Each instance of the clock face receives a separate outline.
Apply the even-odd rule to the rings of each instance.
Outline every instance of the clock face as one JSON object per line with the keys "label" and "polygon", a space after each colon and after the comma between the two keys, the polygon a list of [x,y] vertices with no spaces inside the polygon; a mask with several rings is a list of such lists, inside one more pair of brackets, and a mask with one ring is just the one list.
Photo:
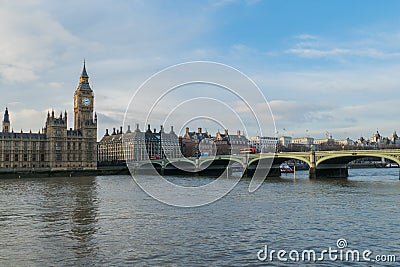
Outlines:
{"label": "clock face", "polygon": [[84,106],[89,106],[90,104],[90,99],[88,98],[84,98],[83,97],[82,102]]}

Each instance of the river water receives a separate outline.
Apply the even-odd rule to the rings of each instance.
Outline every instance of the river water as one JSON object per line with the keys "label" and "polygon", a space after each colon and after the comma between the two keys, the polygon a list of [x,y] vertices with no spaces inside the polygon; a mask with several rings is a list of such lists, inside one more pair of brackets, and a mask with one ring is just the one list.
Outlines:
{"label": "river water", "polygon": [[[348,248],[373,251],[373,255],[397,255],[397,264],[400,260],[400,187],[399,169],[359,169],[349,171],[349,179],[315,181],[309,180],[306,171],[298,171],[294,181],[292,174],[268,180],[254,193],[248,193],[249,180],[243,180],[225,197],[211,204],[196,208],[178,208],[163,204],[146,195],[134,182],[130,176],[108,176],[68,178],[5,179],[0,181],[0,266],[150,266],[242,266],[246,265],[275,266],[285,266],[289,264],[278,260],[260,262],[256,253],[267,245],[269,249],[297,250],[337,248],[337,239],[346,239]],[[213,179],[194,177],[171,177],[172,180],[203,184]],[[353,262],[332,261],[324,263],[330,266],[357,265]],[[314,266],[315,262],[292,262],[292,265]],[[395,266],[396,263],[386,263],[379,266]],[[369,266],[364,262],[360,266]]]}

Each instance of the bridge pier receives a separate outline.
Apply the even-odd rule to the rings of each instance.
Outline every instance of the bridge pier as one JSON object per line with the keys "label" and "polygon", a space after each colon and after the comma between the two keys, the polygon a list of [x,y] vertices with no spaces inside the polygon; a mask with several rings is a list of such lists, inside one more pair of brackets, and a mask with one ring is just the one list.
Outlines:
{"label": "bridge pier", "polygon": [[316,174],[316,162],[315,151],[311,151],[310,157],[310,161],[309,176],[310,179],[316,179],[317,175]]}
{"label": "bridge pier", "polygon": [[315,179],[317,178],[316,169],[315,167],[310,167],[309,170],[309,178],[311,179]]}
{"label": "bridge pier", "polygon": [[[272,167],[268,169],[262,169],[262,167],[261,167],[258,172],[258,175],[262,175],[264,177],[279,177],[281,176],[281,172],[279,167],[277,168]],[[246,168],[243,174],[243,177],[253,177],[255,174],[255,168]]]}
{"label": "bridge pier", "polygon": [[348,176],[348,168],[346,167],[343,167],[339,168],[328,168],[316,169],[316,178],[347,178]]}

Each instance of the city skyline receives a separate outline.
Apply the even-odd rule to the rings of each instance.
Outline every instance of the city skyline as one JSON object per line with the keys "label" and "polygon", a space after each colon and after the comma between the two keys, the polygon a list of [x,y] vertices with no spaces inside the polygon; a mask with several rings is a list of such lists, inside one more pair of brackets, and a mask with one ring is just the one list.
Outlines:
{"label": "city skyline", "polygon": [[[68,114],[72,114],[71,97],[77,85],[76,81],[83,59],[86,58],[91,83],[96,94],[96,107],[99,117],[98,139],[102,137],[106,129],[122,125],[123,114],[130,98],[140,84],[153,74],[169,66],[186,61],[199,60],[215,61],[230,65],[245,73],[257,83],[271,105],[279,135],[324,137],[327,130],[335,139],[369,137],[378,129],[382,135],[389,136],[399,128],[395,118],[400,111],[396,98],[400,83],[398,77],[400,52],[397,48],[400,42],[400,31],[396,12],[400,4],[394,1],[388,1],[383,5],[370,1],[363,1],[320,3],[316,1],[307,6],[293,1],[290,5],[274,1],[229,1],[181,2],[165,3],[156,1],[118,2],[71,2],[64,4],[47,1],[28,1],[17,3],[4,1],[0,13],[0,31],[3,37],[1,47],[4,52],[0,57],[0,85],[2,89],[2,111],[8,105],[12,127],[17,133],[21,130],[37,132],[44,124],[44,119],[48,110],[55,109],[57,115],[67,109]],[[309,17],[308,22],[298,19],[302,17]],[[72,126],[72,115],[68,123]],[[241,127],[234,127],[234,132]]]}

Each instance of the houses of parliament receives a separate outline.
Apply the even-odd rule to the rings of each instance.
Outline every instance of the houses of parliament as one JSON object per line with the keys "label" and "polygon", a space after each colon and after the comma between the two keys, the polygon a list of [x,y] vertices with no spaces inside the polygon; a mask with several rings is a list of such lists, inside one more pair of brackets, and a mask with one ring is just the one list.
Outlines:
{"label": "houses of parliament", "polygon": [[97,169],[97,154],[96,150],[97,132],[97,116],[94,112],[94,94],[89,83],[89,77],[84,63],[78,86],[74,94],[74,128],[68,128],[67,123],[68,115],[66,111],[57,116],[54,111],[48,112],[44,127],[38,133],[28,132],[13,132],[11,125],[12,111],[6,107],[2,123],[2,131],[0,134],[0,171],[6,171],[16,169],[38,169],[61,170],[88,169]]}

